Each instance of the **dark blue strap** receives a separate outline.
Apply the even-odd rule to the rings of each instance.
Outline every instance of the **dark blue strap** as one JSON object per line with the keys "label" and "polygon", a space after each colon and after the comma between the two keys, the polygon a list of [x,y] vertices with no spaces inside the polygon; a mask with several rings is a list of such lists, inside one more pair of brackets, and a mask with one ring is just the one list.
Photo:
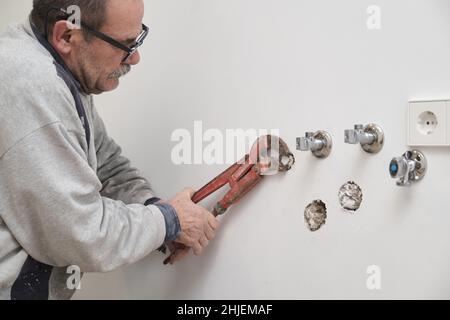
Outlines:
{"label": "dark blue strap", "polygon": [[157,197],[154,197],[149,199],[145,202],[145,206],[153,205],[160,201],[161,201],[161,199]]}
{"label": "dark blue strap", "polygon": [[90,128],[84,107],[80,97],[81,85],[75,78],[70,70],[65,63],[61,57],[52,46],[37,29],[34,25],[30,19],[30,23],[32,30],[40,44],[52,55],[57,71],[58,76],[64,81],[70,90],[75,102],[78,115],[85,131],[86,138],[88,150],[90,145]]}

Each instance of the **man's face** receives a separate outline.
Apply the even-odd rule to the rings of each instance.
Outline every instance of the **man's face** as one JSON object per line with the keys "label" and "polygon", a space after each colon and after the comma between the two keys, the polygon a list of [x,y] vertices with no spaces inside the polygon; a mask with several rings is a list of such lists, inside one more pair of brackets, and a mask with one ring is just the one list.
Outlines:
{"label": "man's face", "polygon": [[[126,52],[102,40],[93,36],[88,41],[83,38],[73,49],[71,68],[85,90],[89,94],[97,94],[116,89],[119,84],[119,78],[129,72],[132,65],[136,65],[141,60],[138,51],[123,62]],[[105,34],[127,46],[130,47],[142,31],[142,23],[144,12],[144,5],[143,0],[108,0],[106,21],[103,27],[99,31]]]}

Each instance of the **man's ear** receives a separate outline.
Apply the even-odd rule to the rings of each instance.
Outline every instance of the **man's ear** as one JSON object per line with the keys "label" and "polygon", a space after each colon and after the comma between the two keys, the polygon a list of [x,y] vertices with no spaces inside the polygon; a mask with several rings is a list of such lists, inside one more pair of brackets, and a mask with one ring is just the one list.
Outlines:
{"label": "man's ear", "polygon": [[69,28],[69,24],[65,21],[57,21],[54,26],[53,31],[51,35],[52,44],[55,49],[62,55],[66,55],[70,53],[72,49],[74,42],[74,34],[73,29]]}

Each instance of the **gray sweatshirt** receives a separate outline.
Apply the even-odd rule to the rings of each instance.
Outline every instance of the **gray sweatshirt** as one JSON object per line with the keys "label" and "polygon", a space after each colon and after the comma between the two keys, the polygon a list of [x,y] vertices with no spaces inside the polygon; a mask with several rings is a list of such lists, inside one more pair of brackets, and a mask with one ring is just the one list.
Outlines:
{"label": "gray sweatshirt", "polygon": [[180,230],[179,221],[173,207],[157,201],[148,183],[121,153],[121,149],[107,134],[105,127],[94,106],[92,96],[83,93],[78,83],[58,55],[28,21],[12,26],[0,37],[0,283],[0,299],[70,299],[74,293],[74,272],[107,272],[142,259],[165,242],[175,239]]}

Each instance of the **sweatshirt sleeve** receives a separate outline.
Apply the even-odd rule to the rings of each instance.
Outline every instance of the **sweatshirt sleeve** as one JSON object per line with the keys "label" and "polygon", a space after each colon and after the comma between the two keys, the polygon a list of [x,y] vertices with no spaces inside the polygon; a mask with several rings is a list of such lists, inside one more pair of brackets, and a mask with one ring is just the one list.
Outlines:
{"label": "sweatshirt sleeve", "polygon": [[156,199],[149,182],[143,177],[142,177],[137,169],[132,167],[129,159],[122,155],[122,150],[108,134],[104,124],[95,107],[92,105],[93,124],[97,159],[97,174],[102,186],[101,194],[106,197],[117,200],[120,200],[127,204],[138,203],[143,204],[150,199]]}
{"label": "sweatshirt sleeve", "polygon": [[96,172],[89,167],[85,154],[70,132],[61,124],[57,122],[48,125],[28,135],[9,150],[0,159],[0,179],[9,182],[0,184],[0,209],[3,220],[21,246],[36,260],[53,266],[62,267],[70,265],[78,265],[83,272],[105,272],[138,261],[162,245],[166,234],[164,216],[156,206],[139,204],[126,204],[122,201],[114,200],[101,195],[102,185],[97,176]]}

